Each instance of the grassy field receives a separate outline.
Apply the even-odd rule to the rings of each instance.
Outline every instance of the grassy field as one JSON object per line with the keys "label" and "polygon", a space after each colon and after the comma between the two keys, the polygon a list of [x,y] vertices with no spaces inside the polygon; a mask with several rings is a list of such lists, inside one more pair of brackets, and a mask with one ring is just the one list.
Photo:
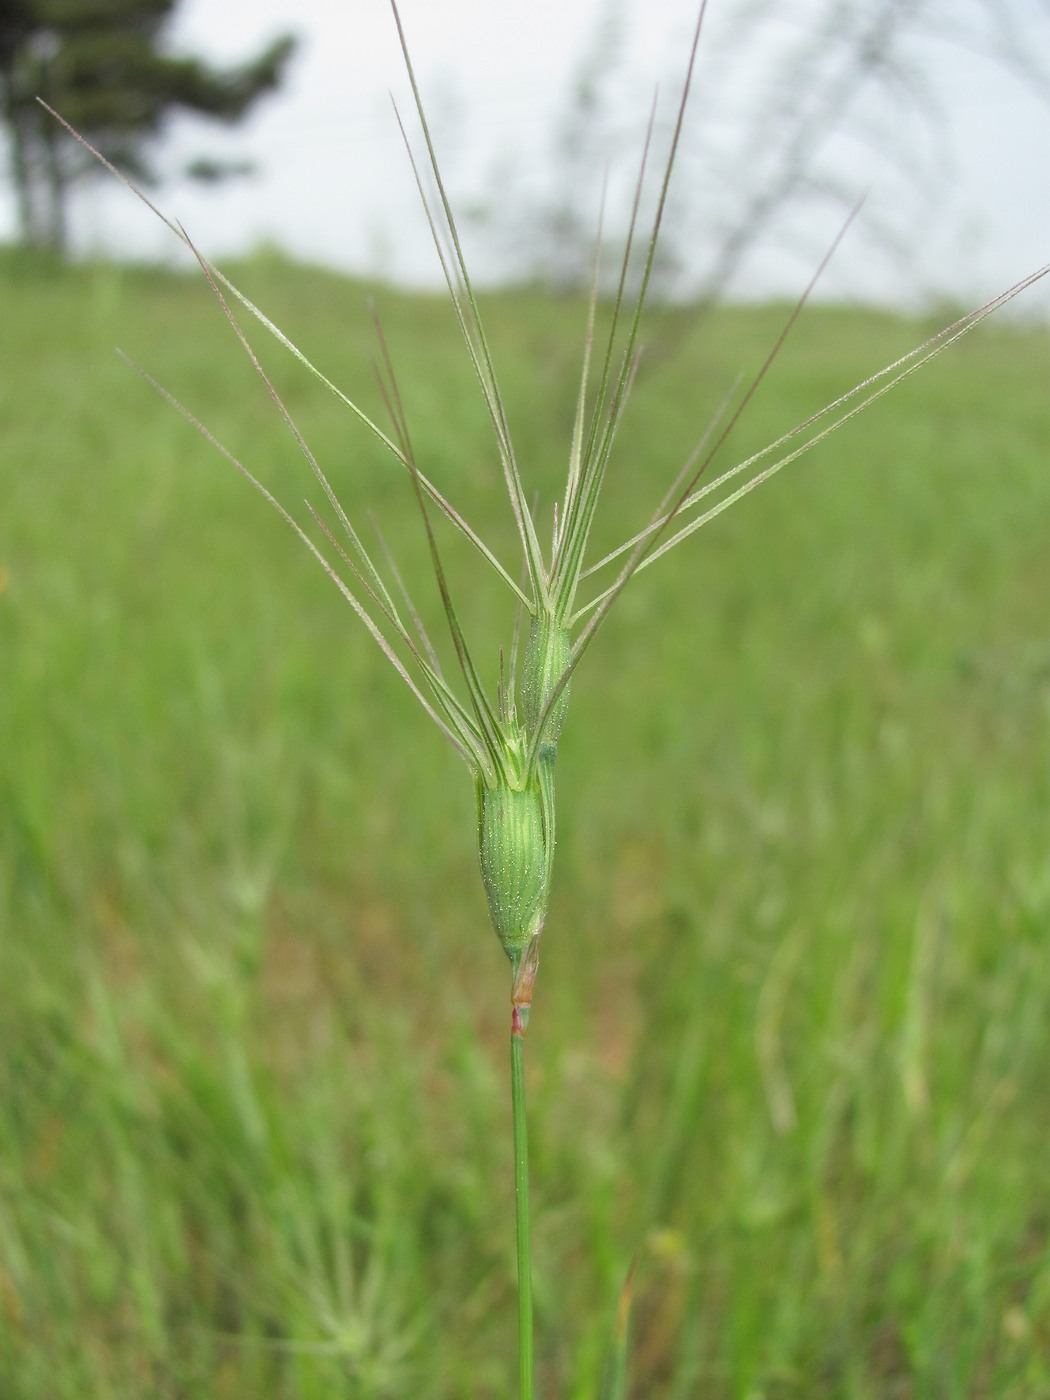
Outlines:
{"label": "grassy field", "polygon": [[[492,1400],[512,1394],[515,1344],[512,1186],[505,1079],[508,976],[477,878],[472,792],[462,770],[306,551],[244,481],[111,352],[119,341],[291,504],[308,490],[307,471],[200,281],[106,266],[61,272],[7,258],[0,270],[0,1388],[4,1400]],[[635,582],[580,670],[561,748],[556,882],[529,1042],[540,1392],[551,1400],[593,1400],[620,1281],[633,1253],[638,1261],[632,1395],[671,1400],[1038,1400],[1050,1391],[1050,337],[1001,326],[978,333]],[[736,373],[758,368],[784,311],[723,311],[693,326],[656,314],[600,526],[612,542],[642,522]],[[513,534],[482,409],[444,301],[378,292],[422,467],[509,553]],[[572,411],[583,307],[522,292],[485,301],[521,462],[543,500],[561,487]],[[728,466],[934,329],[854,310],[810,310],[723,456]],[[366,288],[264,258],[237,270],[245,289],[341,384],[375,407]],[[414,578],[426,553],[408,484],[303,372],[269,355],[304,430],[354,516],[373,508]],[[511,619],[450,544],[469,629],[493,669]]]}

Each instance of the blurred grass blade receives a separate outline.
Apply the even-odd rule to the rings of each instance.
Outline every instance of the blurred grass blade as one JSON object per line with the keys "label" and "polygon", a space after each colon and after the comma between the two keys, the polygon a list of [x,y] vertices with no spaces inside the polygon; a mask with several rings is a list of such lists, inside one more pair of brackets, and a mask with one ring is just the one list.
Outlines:
{"label": "blurred grass blade", "polygon": [[632,1261],[618,1299],[614,1333],[607,1361],[606,1371],[600,1400],[625,1400],[627,1392],[630,1320],[633,1303],[633,1288],[635,1261]]}

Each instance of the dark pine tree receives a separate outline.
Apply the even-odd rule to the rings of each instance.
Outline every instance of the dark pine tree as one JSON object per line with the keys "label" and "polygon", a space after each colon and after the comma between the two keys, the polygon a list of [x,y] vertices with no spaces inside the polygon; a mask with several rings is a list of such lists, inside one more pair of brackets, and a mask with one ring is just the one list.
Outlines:
{"label": "dark pine tree", "polygon": [[[166,47],[166,33],[178,0],[0,0],[0,116],[7,130],[11,176],[16,190],[21,237],[26,243],[62,252],[67,244],[67,196],[75,180],[102,170],[35,100],[41,97],[119,166],[146,184],[157,179],[150,157],[171,117],[181,111],[231,124],[242,119],[258,99],[278,86],[296,42],[288,35],[278,38],[255,57],[237,66],[218,69],[195,57],[177,55]],[[245,168],[207,160],[196,162],[197,172],[214,178]]]}

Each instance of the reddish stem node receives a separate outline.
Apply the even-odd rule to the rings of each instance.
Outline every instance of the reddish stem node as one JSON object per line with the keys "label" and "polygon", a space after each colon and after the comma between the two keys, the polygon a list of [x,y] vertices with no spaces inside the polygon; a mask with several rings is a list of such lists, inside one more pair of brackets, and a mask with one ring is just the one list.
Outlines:
{"label": "reddish stem node", "polygon": [[539,934],[535,934],[530,941],[515,968],[512,992],[512,1034],[524,1036],[528,1022],[539,964]]}

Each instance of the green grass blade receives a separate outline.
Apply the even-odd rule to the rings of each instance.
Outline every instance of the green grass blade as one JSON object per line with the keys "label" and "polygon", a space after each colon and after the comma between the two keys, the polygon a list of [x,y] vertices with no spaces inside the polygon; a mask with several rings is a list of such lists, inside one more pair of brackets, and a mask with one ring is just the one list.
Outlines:
{"label": "green grass blade", "polygon": [[601,1393],[601,1400],[625,1400],[627,1393],[630,1320],[633,1302],[634,1263],[632,1262],[618,1300],[615,1326],[607,1363],[605,1378]]}

